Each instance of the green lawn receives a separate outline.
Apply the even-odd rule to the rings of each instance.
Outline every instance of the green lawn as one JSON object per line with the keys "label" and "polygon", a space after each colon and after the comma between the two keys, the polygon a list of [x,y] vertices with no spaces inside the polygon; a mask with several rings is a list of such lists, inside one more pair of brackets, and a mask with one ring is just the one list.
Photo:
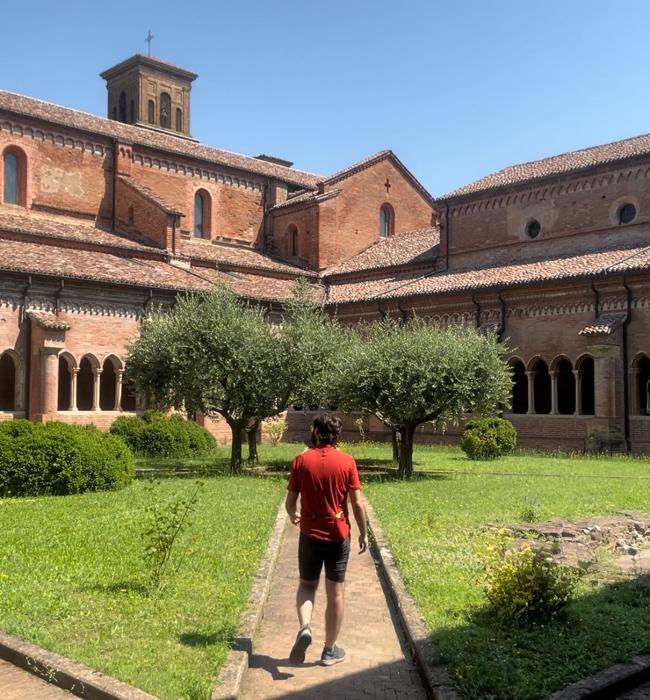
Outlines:
{"label": "green lawn", "polygon": [[523,513],[534,503],[540,520],[555,517],[575,518],[610,514],[622,509],[650,510],[650,461],[633,459],[598,459],[535,455],[519,455],[488,463],[470,462],[457,450],[418,449],[415,468],[422,473],[410,484],[388,479],[371,481],[365,491],[377,512],[410,592],[415,598],[453,676],[467,698],[520,700],[544,697],[552,691],[638,653],[650,651],[650,593],[644,587],[628,582],[614,586],[592,581],[582,583],[577,601],[571,605],[567,620],[531,630],[499,629],[485,613],[480,578],[480,528],[487,523],[509,523],[521,521]]}
{"label": "green lawn", "polygon": [[[152,594],[143,587],[147,580],[142,558],[144,506],[152,496],[140,481],[120,492],[23,499],[0,500],[0,628],[169,700],[204,700],[225,658],[242,613],[281,498],[283,484],[278,478],[220,477],[206,479],[192,523],[180,545],[188,548],[185,564],[161,592]],[[192,491],[193,480],[163,480],[158,498]]]}
{"label": "green lawn", "polygon": [[[150,596],[143,589],[145,574],[142,563],[142,517],[148,496],[144,483],[137,483],[122,492],[53,498],[0,500],[0,627],[165,698],[203,700],[226,655],[247,599],[251,582],[284,489],[283,474],[301,445],[261,446],[260,455],[267,468],[265,477],[227,477],[228,451],[223,448],[202,459],[155,461],[170,472],[196,470],[209,473],[194,523],[184,542],[191,548],[186,565],[160,594]],[[389,446],[362,444],[343,446],[355,455],[364,472],[365,492],[378,513],[408,587],[413,594],[454,677],[467,698],[520,700],[545,697],[549,692],[635,654],[650,651],[650,596],[643,587],[628,582],[616,586],[585,582],[566,622],[531,630],[502,629],[484,615],[477,548],[483,524],[518,522],[533,503],[540,519],[605,515],[624,508],[650,511],[650,461],[520,454],[494,462],[473,463],[454,448],[416,448],[416,478],[408,484],[393,479]],[[160,487],[165,494],[191,492],[193,479],[164,479]],[[139,467],[152,466],[152,462],[140,461]]]}

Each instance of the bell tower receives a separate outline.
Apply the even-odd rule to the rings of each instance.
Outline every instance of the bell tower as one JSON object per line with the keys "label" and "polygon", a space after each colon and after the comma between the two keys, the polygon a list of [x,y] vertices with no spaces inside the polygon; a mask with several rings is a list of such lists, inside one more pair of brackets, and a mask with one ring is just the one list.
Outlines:
{"label": "bell tower", "polygon": [[154,57],[137,54],[99,74],[107,82],[108,102],[108,118],[114,120],[157,130],[167,131],[179,136],[190,137],[190,102],[191,84],[198,76],[194,73]]}

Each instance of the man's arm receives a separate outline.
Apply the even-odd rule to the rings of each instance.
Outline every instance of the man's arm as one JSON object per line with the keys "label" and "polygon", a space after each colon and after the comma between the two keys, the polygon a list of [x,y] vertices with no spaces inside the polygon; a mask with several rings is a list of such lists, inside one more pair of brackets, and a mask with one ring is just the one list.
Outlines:
{"label": "man's arm", "polygon": [[363,500],[360,489],[352,489],[349,493],[352,508],[354,516],[359,532],[359,555],[367,550],[367,530],[365,513],[365,509],[363,504]]}
{"label": "man's arm", "polygon": [[294,525],[298,525],[300,520],[300,514],[297,510],[297,504],[299,493],[292,491],[288,491],[285,502],[285,508],[291,520]]}

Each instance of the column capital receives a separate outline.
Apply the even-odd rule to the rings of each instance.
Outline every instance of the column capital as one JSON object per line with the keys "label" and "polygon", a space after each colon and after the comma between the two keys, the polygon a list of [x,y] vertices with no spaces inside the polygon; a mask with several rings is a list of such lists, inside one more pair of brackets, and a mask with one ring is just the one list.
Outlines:
{"label": "column capital", "polygon": [[573,369],[572,371],[573,375],[577,378],[581,377],[583,373],[583,370],[579,369]]}

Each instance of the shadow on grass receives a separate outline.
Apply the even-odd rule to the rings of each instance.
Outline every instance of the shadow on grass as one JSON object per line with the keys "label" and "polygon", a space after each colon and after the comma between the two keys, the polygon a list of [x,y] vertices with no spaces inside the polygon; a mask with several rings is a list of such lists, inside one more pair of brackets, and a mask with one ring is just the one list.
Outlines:
{"label": "shadow on grass", "polygon": [[[203,648],[224,643],[225,642],[231,642],[232,638],[232,628],[228,628],[224,628],[212,633],[196,632],[186,632],[178,635],[178,639],[183,645],[191,647],[199,647]],[[233,648],[237,648],[236,644],[237,640],[234,641]]]}
{"label": "shadow on grass", "polygon": [[448,668],[467,699],[489,698],[515,700],[530,700],[544,697],[557,690],[632,657],[650,651],[650,574],[634,579],[607,584],[573,601],[568,607],[566,617],[541,625],[527,627],[499,624],[488,610],[482,609],[468,615],[464,624],[458,627],[438,629],[431,634],[431,639],[449,664]]}
{"label": "shadow on grass", "polygon": [[150,595],[150,588],[146,585],[139,581],[121,581],[107,584],[97,584],[80,588],[81,591],[88,592],[114,594],[135,593],[139,595],[146,596]]}

